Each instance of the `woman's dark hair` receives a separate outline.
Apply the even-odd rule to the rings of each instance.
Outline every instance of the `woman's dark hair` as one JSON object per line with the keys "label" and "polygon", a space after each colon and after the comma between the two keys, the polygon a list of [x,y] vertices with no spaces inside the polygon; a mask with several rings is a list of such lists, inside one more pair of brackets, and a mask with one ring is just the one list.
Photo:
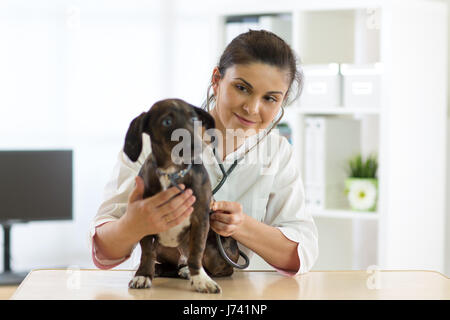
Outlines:
{"label": "woman's dark hair", "polygon": [[[301,70],[300,64],[290,46],[282,39],[274,33],[264,30],[249,30],[248,32],[240,34],[230,42],[219,59],[218,67],[221,77],[224,77],[226,72],[229,67],[240,64],[244,65],[254,63],[264,63],[279,68],[280,70],[287,71],[289,78],[289,85],[287,93],[282,105],[282,115],[276,123],[280,121],[284,113],[283,105],[288,105],[299,98],[303,85],[303,74]],[[202,108],[208,111],[210,110],[210,103],[214,101],[215,97],[210,94],[211,83],[208,88],[206,101],[203,103]]]}

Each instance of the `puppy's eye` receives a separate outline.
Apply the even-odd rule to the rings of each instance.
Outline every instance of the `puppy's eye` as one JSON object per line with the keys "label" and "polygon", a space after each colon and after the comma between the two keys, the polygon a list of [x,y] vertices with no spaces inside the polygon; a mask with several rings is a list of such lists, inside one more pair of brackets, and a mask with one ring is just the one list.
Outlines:
{"label": "puppy's eye", "polygon": [[169,116],[168,118],[165,118],[162,122],[163,126],[166,126],[167,127],[171,125],[172,124],[172,120]]}
{"label": "puppy's eye", "polygon": [[196,121],[200,121],[199,120],[197,116],[192,116],[191,119],[192,122]]}

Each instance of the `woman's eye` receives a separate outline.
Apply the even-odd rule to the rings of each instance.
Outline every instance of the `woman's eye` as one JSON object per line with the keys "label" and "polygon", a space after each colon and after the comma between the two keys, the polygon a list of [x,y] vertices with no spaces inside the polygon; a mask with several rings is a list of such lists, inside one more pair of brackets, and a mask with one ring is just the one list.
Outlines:
{"label": "woman's eye", "polygon": [[166,127],[171,125],[172,124],[172,120],[169,116],[169,118],[165,118],[162,122],[163,126],[167,126]]}
{"label": "woman's eye", "polygon": [[274,98],[275,97],[270,96],[266,97],[266,100],[270,102],[276,102],[278,101]]}
{"label": "woman's eye", "polygon": [[246,92],[248,92],[247,88],[243,86],[238,84],[237,86],[236,84],[236,88],[241,91]]}
{"label": "woman's eye", "polygon": [[268,96],[266,99],[268,100],[266,101],[273,102],[274,102],[274,103],[278,101],[277,98],[276,98],[272,96]]}

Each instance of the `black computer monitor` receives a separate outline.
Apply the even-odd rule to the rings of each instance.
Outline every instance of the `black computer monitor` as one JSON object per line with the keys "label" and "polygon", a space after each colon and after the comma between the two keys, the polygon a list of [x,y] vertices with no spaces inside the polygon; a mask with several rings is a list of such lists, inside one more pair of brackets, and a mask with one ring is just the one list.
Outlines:
{"label": "black computer monitor", "polygon": [[0,150],[0,222],[4,230],[4,270],[0,277],[0,284],[15,283],[23,276],[16,278],[10,267],[10,229],[12,224],[20,222],[62,220],[71,220],[73,216],[73,150]]}

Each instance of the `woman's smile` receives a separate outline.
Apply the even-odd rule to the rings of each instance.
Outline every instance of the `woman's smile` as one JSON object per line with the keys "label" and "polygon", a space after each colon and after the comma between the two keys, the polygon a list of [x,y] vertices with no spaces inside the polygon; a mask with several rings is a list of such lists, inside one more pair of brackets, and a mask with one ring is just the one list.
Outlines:
{"label": "woman's smile", "polygon": [[239,114],[234,113],[234,114],[239,121],[244,125],[247,126],[251,126],[255,124],[256,123],[255,121],[251,121],[245,118],[238,115]]}

